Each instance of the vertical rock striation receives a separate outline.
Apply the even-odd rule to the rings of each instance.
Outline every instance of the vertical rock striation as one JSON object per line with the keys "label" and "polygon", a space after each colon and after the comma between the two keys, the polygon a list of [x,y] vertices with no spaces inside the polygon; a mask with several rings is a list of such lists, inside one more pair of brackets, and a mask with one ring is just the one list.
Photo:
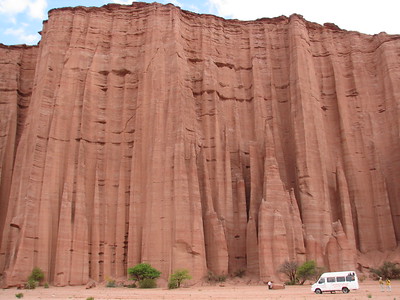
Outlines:
{"label": "vertical rock striation", "polygon": [[4,287],[23,282],[35,265],[44,270],[46,280],[60,286],[83,284],[90,278],[97,280],[125,276],[127,268],[141,262],[148,262],[161,271],[165,279],[177,268],[187,268],[196,280],[200,280],[210,271],[218,275],[246,271],[265,280],[278,277],[277,270],[286,259],[301,262],[312,259],[331,270],[363,268],[371,254],[389,255],[396,251],[400,235],[400,187],[397,183],[400,173],[399,105],[400,101],[400,36],[383,34],[371,36],[307,22],[299,15],[245,22],[186,12],[172,5],[135,3],[131,6],[107,5],[101,8],[66,8],[49,11],[39,47],[0,46],[0,117],[0,273]]}
{"label": "vertical rock striation", "polygon": [[[25,157],[28,145],[24,142],[22,137],[23,133],[29,126],[29,117],[31,98],[35,77],[35,69],[38,50],[38,47],[16,46],[5,46],[0,44],[0,148],[0,244],[3,240],[8,242],[9,247],[0,250],[0,263],[4,271],[5,263],[10,264],[4,260],[4,255],[7,251],[8,257],[13,258],[14,253],[9,253],[18,247],[14,238],[17,231],[20,232],[24,224],[29,222],[22,213],[18,210],[24,199],[13,197],[19,185],[13,185],[12,182],[20,180],[26,180],[29,174],[25,173]],[[33,220],[30,222],[35,222],[38,220]],[[28,251],[32,251],[31,247]]]}

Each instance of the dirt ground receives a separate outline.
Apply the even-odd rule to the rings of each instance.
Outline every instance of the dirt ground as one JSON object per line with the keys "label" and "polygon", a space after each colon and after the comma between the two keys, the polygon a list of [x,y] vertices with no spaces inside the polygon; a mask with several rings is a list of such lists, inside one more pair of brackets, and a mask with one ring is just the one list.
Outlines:
{"label": "dirt ground", "polygon": [[289,300],[298,299],[348,299],[383,299],[400,300],[400,281],[392,281],[392,292],[381,292],[377,281],[366,281],[359,284],[361,289],[352,291],[348,294],[342,294],[340,291],[335,294],[325,293],[321,295],[317,295],[311,292],[310,285],[298,286],[288,286],[283,290],[268,290],[265,285],[250,286],[226,284],[223,286],[206,286],[186,287],[173,290],[169,290],[165,288],[148,289],[126,288],[121,287],[113,288],[109,288],[102,286],[91,289],[87,289],[83,286],[73,287],[51,287],[46,289],[42,287],[32,290],[18,290],[14,288],[0,290],[0,299],[17,299],[15,295],[19,293],[24,293],[23,300],[34,299],[81,299],[85,300],[89,297],[93,297],[96,300],[133,299],[163,299],[186,300],[190,299],[197,300],[207,300],[211,299],[216,300],[240,300],[244,299],[248,300],[257,299],[285,299]]}

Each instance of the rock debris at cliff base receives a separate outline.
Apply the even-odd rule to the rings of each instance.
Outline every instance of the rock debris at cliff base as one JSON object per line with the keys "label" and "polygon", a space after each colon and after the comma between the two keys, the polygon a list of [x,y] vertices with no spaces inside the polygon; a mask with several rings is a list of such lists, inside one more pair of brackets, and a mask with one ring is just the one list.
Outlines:
{"label": "rock debris at cliff base", "polygon": [[400,36],[383,34],[371,36],[308,22],[298,15],[246,22],[190,13],[172,5],[134,3],[130,6],[110,5],[99,8],[76,7],[52,10],[43,28],[40,44],[34,47],[0,46],[0,274],[3,286],[12,286],[24,282],[35,265],[45,272],[46,280],[60,286],[85,284],[90,278],[99,281],[126,276],[127,268],[146,261],[161,271],[165,280],[175,269],[188,269],[195,282],[203,279],[209,269],[215,274],[231,274],[243,270],[265,281],[278,278],[277,268],[286,260],[304,261],[313,260],[330,270],[355,269],[362,271],[387,259],[400,261],[398,245],[400,238],[400,153],[399,124],[400,86]]}

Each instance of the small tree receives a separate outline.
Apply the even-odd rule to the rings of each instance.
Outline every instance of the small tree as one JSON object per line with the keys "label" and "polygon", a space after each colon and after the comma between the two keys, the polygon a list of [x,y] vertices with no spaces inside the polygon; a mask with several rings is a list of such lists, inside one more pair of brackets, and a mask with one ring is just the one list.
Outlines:
{"label": "small tree", "polygon": [[377,269],[371,268],[370,271],[375,277],[380,277],[394,279],[400,278],[400,269],[397,263],[389,262],[384,262],[382,266],[378,267]]}
{"label": "small tree", "polygon": [[298,267],[297,271],[297,275],[299,282],[301,285],[304,284],[305,281],[314,277],[317,271],[315,261],[311,260],[312,261],[306,261],[305,263]]}
{"label": "small tree", "polygon": [[176,270],[175,273],[171,274],[169,281],[168,286],[170,289],[177,288],[179,288],[181,284],[184,280],[188,280],[192,279],[192,277],[186,269],[179,269],[181,270]]}
{"label": "small tree", "polygon": [[280,267],[278,271],[279,272],[284,274],[288,276],[289,279],[288,284],[292,285],[296,284],[297,278],[297,272],[298,266],[297,262],[293,261],[285,261]]}
{"label": "small tree", "polygon": [[30,279],[26,282],[28,283],[25,283],[25,289],[34,289],[38,286],[38,282],[32,279]]}
{"label": "small tree", "polygon": [[145,279],[156,279],[160,277],[161,273],[161,272],[154,268],[149,264],[145,263],[141,263],[132,268],[128,268],[128,273],[135,282],[139,281],[139,282]]}
{"label": "small tree", "polygon": [[25,283],[25,288],[28,289],[35,289],[44,278],[44,274],[42,270],[40,268],[36,267],[34,267],[31,273],[28,278],[26,285]]}
{"label": "small tree", "polygon": [[29,277],[28,276],[28,280],[32,280],[37,282],[40,283],[44,278],[44,274],[42,270],[38,267],[34,267]]}

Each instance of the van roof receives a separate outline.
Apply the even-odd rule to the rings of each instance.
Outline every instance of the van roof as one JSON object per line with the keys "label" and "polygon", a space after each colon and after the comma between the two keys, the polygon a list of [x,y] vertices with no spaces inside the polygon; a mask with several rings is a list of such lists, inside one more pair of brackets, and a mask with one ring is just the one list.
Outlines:
{"label": "van roof", "polygon": [[321,277],[338,276],[346,276],[350,274],[356,274],[356,272],[354,271],[342,271],[338,272],[327,272],[322,274]]}

